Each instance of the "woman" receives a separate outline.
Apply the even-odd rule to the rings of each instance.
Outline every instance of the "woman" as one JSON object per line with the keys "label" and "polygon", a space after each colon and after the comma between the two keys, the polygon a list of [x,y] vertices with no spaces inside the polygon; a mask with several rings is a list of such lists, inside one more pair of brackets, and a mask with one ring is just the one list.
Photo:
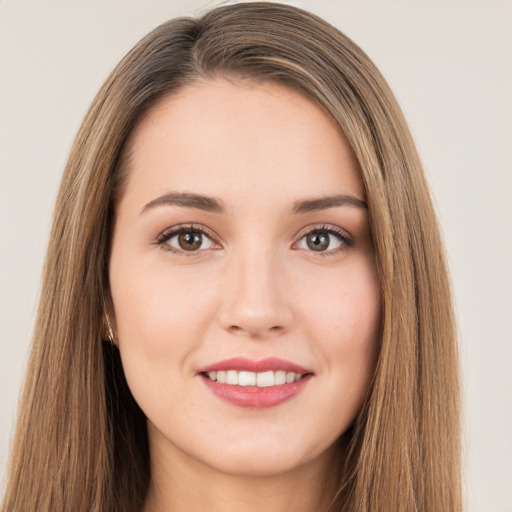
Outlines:
{"label": "woman", "polygon": [[421,166],[399,107],[377,69],[354,43],[325,22],[299,9],[278,4],[250,3],[218,8],[198,19],[174,19],[151,32],[119,64],[96,97],[72,148],[57,202],[31,356],[3,510],[253,510],[460,510],[458,370],[452,307],[440,237]]}

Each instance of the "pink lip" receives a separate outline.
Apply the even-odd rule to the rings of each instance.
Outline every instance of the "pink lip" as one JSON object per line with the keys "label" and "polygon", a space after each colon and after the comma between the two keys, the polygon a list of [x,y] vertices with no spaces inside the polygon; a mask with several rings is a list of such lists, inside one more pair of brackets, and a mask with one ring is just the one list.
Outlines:
{"label": "pink lip", "polygon": [[259,360],[253,360],[243,357],[237,357],[221,361],[198,370],[198,373],[204,373],[214,371],[222,371],[231,370],[256,372],[273,371],[282,371],[298,373],[302,374],[307,373],[312,373],[311,371],[294,363],[274,357],[270,357]]}
{"label": "pink lip", "polygon": [[[241,357],[221,361],[203,368],[198,373],[209,390],[220,398],[236,406],[256,409],[273,407],[299,394],[313,377],[312,372],[296,364],[277,358],[272,357],[257,361]],[[226,371],[226,370],[249,371],[253,372],[276,371],[282,371],[307,374],[298,381],[269,387],[243,386],[224,384],[213,381],[206,377],[205,373],[215,371]]]}

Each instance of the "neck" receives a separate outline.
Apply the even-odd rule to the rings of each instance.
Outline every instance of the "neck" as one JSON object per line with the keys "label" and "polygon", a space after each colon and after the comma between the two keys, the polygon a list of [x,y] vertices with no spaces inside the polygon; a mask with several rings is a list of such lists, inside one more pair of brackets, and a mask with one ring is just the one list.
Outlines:
{"label": "neck", "polygon": [[182,452],[173,450],[172,460],[160,452],[151,453],[151,483],[143,512],[180,512],[188,510],[215,512],[259,512],[263,510],[270,512],[326,512],[336,492],[339,479],[336,462],[338,451],[334,449],[314,461],[295,468],[283,474],[258,476],[227,474],[196,461],[192,461]]}

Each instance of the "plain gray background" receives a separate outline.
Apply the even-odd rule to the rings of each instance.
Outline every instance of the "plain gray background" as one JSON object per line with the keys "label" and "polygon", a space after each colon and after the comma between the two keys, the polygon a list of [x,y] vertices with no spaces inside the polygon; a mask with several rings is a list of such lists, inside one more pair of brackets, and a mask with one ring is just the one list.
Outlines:
{"label": "plain gray background", "polygon": [[[290,2],[321,15],[353,38],[374,60],[392,86],[409,121],[432,186],[446,240],[457,303],[464,382],[464,431],[466,493],[469,512],[512,512],[512,256],[512,4],[509,0],[477,1],[305,1]],[[60,176],[76,130],[93,96],[112,68],[140,37],[156,25],[178,14],[198,14],[217,3],[198,0],[157,2],[88,0],[67,2],[0,0],[0,443],[0,474],[4,473],[40,285],[40,275],[48,234],[51,213]]]}

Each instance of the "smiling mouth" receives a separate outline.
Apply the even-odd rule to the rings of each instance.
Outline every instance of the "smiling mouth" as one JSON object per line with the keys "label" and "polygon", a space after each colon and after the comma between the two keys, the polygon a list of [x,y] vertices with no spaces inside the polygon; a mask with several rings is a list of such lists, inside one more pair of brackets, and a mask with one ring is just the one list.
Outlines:
{"label": "smiling mouth", "polygon": [[234,357],[202,368],[197,372],[206,386],[213,394],[235,406],[256,409],[273,407],[291,399],[301,393],[315,375],[312,371],[290,361],[274,357],[257,360],[244,357]]}
{"label": "smiling mouth", "polygon": [[278,386],[292,383],[300,380],[311,373],[305,373],[287,372],[282,370],[274,371],[253,372],[249,371],[224,370],[217,371],[203,372],[202,375],[212,381],[223,384],[246,387],[250,386],[254,387],[263,388]]}

